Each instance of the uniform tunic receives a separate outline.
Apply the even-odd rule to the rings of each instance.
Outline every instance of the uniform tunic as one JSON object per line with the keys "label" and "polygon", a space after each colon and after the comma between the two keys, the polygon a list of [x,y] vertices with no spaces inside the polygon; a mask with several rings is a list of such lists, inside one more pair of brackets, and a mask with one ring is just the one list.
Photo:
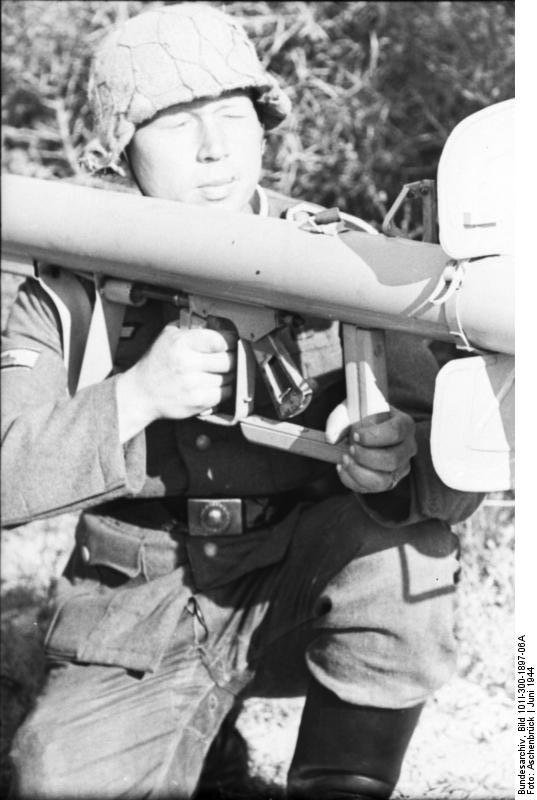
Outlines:
{"label": "uniform tunic", "polygon": [[[134,785],[193,793],[210,742],[237,695],[255,680],[279,693],[295,690],[307,671],[348,703],[400,708],[421,703],[448,675],[454,665],[451,614],[457,545],[448,525],[464,518],[478,506],[481,496],[448,489],[434,473],[429,450],[429,422],[436,366],[425,342],[396,332],[387,336],[389,402],[415,417],[418,447],[410,475],[394,491],[368,496],[354,495],[341,486],[333,465],[248,443],[237,427],[216,426],[198,419],[156,421],[124,445],[119,442],[115,387],[116,375],[136,362],[177,310],[156,300],[127,310],[111,376],[71,395],[62,350],[61,324],[51,299],[34,279],[21,287],[10,314],[3,342],[3,523],[10,525],[80,509],[74,552],[59,584],[57,608],[45,643],[54,668],[34,713],[19,732],[14,752],[22,792],[50,785],[59,794],[104,783],[117,795],[121,775],[132,774]],[[315,388],[314,400],[297,422],[323,430],[328,413],[345,397],[338,324],[309,318],[287,343]],[[189,536],[184,516],[184,498],[249,498],[249,529],[239,536]],[[255,413],[273,416],[264,387],[257,385]],[[270,192],[270,213],[279,216],[293,201]],[[82,303],[92,303],[92,288],[83,281]]]}

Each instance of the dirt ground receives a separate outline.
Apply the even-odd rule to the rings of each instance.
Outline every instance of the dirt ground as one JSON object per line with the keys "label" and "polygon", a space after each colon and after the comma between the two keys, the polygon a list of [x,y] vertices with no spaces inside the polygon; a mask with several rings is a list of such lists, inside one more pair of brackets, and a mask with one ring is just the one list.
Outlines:
{"label": "dirt ground", "polygon": [[[506,506],[486,505],[458,529],[462,544],[462,574],[458,592],[457,629],[459,652],[457,675],[439,691],[426,707],[412,741],[394,797],[398,800],[461,799],[503,800],[514,796],[514,710],[513,527],[512,510]],[[2,547],[2,681],[3,697],[1,745],[3,764],[0,780],[0,790],[5,790],[8,772],[5,759],[11,737],[26,712],[39,685],[44,665],[40,645],[44,625],[42,600],[52,579],[61,572],[71,545],[75,517],[70,515],[3,532]],[[249,697],[236,723],[248,744],[251,777],[262,798],[281,798],[295,742],[304,698],[271,700]]]}

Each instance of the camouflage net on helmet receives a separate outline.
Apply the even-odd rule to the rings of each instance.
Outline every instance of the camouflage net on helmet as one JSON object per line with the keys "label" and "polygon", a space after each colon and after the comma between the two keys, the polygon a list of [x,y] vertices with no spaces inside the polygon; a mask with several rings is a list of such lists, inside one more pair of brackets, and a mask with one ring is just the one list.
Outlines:
{"label": "camouflage net on helmet", "polygon": [[170,106],[205,98],[215,98],[226,92],[239,89],[252,90],[260,118],[266,129],[275,128],[290,112],[290,101],[273,77],[261,65],[254,48],[241,25],[229,15],[209,6],[186,3],[145,12],[132,18],[108,35],[97,52],[90,75],[89,96],[100,155],[90,166],[95,169],[117,165],[119,156],[134,134],[136,127]]}

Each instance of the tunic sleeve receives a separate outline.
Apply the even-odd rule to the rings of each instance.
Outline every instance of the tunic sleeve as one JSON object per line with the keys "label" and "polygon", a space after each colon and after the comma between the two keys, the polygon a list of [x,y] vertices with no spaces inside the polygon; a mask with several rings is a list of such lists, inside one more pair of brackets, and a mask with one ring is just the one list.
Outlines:
{"label": "tunic sleeve", "polygon": [[118,497],[137,493],[145,478],[145,435],[141,433],[125,445],[120,444],[114,377],[83,389],[71,397],[68,392],[66,371],[63,360],[60,322],[52,302],[37,282],[29,278],[21,287],[12,308],[2,340],[2,521],[4,526],[24,524],[30,520],[84,508]]}

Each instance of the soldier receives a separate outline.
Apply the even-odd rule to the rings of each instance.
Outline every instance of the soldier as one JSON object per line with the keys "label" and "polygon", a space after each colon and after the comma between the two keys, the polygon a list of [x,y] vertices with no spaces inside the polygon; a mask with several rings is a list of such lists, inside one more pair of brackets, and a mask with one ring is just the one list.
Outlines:
{"label": "soldier", "polygon": [[[70,510],[81,510],[75,547],[58,588],[57,608],[46,637],[49,677],[33,711],[17,734],[12,753],[16,795],[24,798],[237,796],[224,779],[233,761],[220,737],[247,691],[285,695],[303,691],[307,698],[287,783],[290,798],[388,798],[396,784],[404,754],[425,700],[449,675],[453,667],[452,608],[457,545],[449,526],[474,511],[481,497],[449,490],[434,474],[427,440],[435,364],[425,345],[397,334],[387,339],[392,416],[388,421],[360,430],[338,467],[247,443],[237,428],[213,426],[202,417],[233,396],[236,336],[229,330],[179,328],[176,307],[158,298],[127,308],[109,377],[77,389],[81,332],[87,336],[97,303],[93,284],[56,268],[24,283],[11,312],[4,341],[4,520],[11,526]],[[260,63],[243,29],[232,17],[203,4],[186,3],[149,9],[108,34],[92,66],[90,99],[105,166],[125,161],[141,194],[240,212],[280,216],[296,202],[259,186],[264,138],[289,112],[289,100]],[[326,429],[333,440],[344,426],[344,390],[338,329],[311,318],[289,343],[315,388],[313,401],[298,421]],[[271,414],[263,385],[256,391],[257,412]],[[212,742],[218,794],[206,763]]]}

